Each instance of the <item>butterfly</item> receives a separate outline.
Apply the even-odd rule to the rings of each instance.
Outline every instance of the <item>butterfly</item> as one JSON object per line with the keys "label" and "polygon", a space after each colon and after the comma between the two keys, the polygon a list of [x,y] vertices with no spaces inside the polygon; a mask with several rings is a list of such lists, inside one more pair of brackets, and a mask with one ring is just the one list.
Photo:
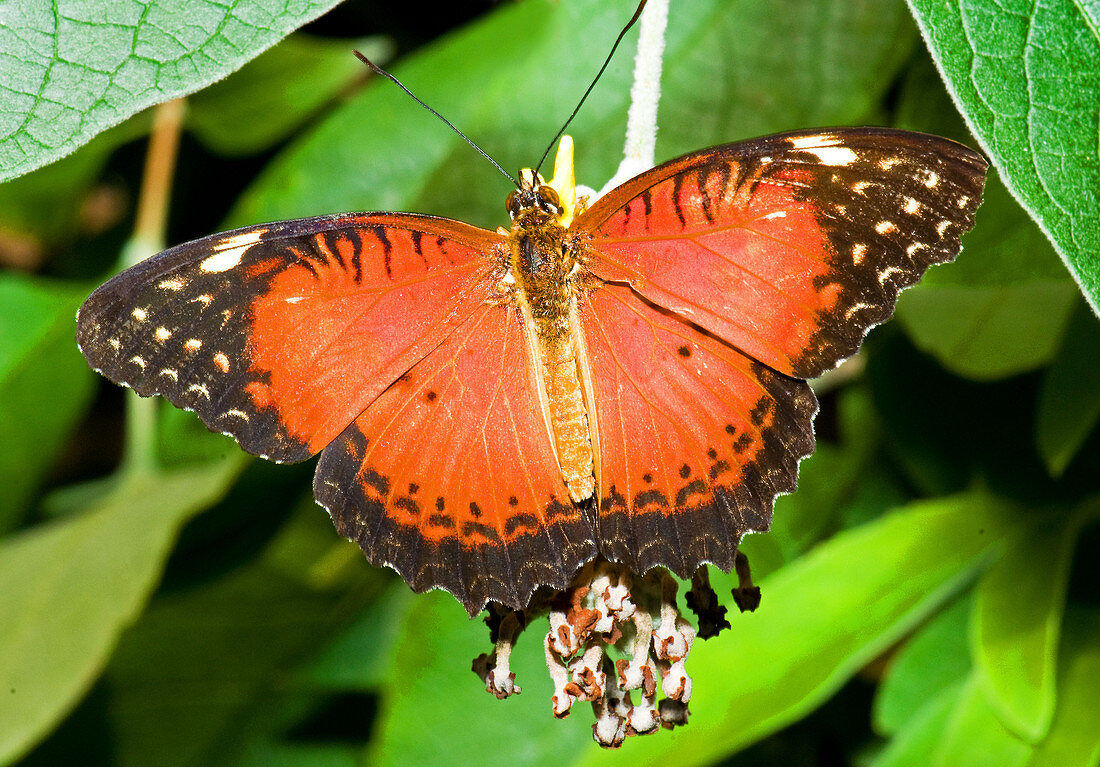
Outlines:
{"label": "butterfly", "polygon": [[887,128],[843,128],[778,134],[698,151],[658,165],[576,210],[534,172],[525,170],[507,202],[512,228],[489,231],[455,220],[408,213],[339,214],[250,226],[176,246],[119,274],[94,291],[78,312],[78,344],[91,365],[111,380],[197,413],[210,429],[232,435],[246,451],[280,462],[301,461],[320,453],[313,490],[341,533],[361,546],[370,562],[395,568],[416,592],[440,587],[454,594],[473,616],[490,601],[521,610],[539,585],[563,589],[579,566],[599,555],[641,573],[660,565],[685,578],[706,562],[729,570],[743,535],[769,529],[775,496],[794,490],[799,461],[814,450],[815,396],[807,382],[856,352],[868,328],[890,318],[899,292],[918,281],[930,265],[954,259],[981,199],[987,164],[980,154],[947,139]]}

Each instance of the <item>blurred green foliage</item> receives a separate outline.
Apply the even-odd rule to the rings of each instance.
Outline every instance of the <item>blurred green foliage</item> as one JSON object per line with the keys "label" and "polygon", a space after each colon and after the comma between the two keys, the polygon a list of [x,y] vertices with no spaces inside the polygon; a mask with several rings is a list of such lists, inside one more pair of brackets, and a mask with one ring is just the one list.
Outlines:
{"label": "blurred green foliage", "polygon": [[[688,663],[696,683],[690,725],[602,753],[592,742],[584,714],[553,721],[536,625],[513,656],[523,695],[501,702],[485,694],[468,663],[488,646],[487,632],[444,593],[414,596],[390,573],[368,567],[310,499],[310,466],[280,467],[244,458],[230,439],[208,433],[191,415],[161,406],[157,425],[160,465],[152,473],[114,472],[123,432],[122,396],[87,370],[72,341],[74,307],[113,268],[130,223],[148,117],[140,113],[54,164],[0,186],[0,723],[0,763],[111,765],[585,764],[589,763],[902,766],[1095,767],[1100,761],[1100,612],[1096,555],[1100,500],[1100,327],[1042,231],[1074,231],[1072,222],[1032,221],[994,174],[959,263],[938,268],[900,300],[897,321],[871,332],[858,367],[823,394],[818,453],[802,464],[799,491],[777,501],[773,532],[744,541],[765,598],[757,613],[733,616],[733,631],[696,647]],[[385,58],[387,41],[338,40],[296,35],[192,100],[171,226],[185,237],[230,225],[356,209],[403,209],[459,217],[488,228],[502,224],[506,185],[489,166],[391,85],[367,81],[347,51],[358,44]],[[970,140],[903,3],[882,0],[750,3],[686,0],[674,4],[668,34],[657,158],[768,132],[830,124],[892,124]],[[394,72],[508,167],[530,164],[573,106],[633,3],[530,0],[501,7],[440,38],[398,52]],[[612,65],[570,131],[578,142],[578,181],[598,188],[619,162],[632,64],[624,52]],[[1005,134],[991,154],[1010,175],[1035,148]],[[324,32],[374,34],[369,13],[340,8]],[[920,20],[943,69],[959,54],[933,14]],[[1096,145],[1095,126],[1065,124],[1067,146]],[[415,40],[416,13],[393,36]],[[984,121],[952,86],[977,131]],[[253,54],[237,52],[220,63],[232,69]],[[734,581],[715,573],[715,585],[724,596]],[[1094,250],[1070,266],[1089,270]],[[206,75],[180,74],[197,89]]]}

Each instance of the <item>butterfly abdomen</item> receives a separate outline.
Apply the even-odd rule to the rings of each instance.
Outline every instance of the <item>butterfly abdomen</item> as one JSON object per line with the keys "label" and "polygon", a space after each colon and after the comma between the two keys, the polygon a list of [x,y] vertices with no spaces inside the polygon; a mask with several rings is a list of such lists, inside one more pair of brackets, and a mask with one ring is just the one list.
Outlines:
{"label": "butterfly abdomen", "polygon": [[512,268],[516,279],[517,301],[524,316],[528,337],[529,356],[538,373],[544,420],[553,444],[563,480],[573,501],[579,502],[591,497],[595,490],[595,478],[592,424],[586,405],[579,358],[583,343],[578,337],[577,307],[574,284],[576,259],[568,243],[565,230],[554,222],[521,218],[517,219],[512,232]]}

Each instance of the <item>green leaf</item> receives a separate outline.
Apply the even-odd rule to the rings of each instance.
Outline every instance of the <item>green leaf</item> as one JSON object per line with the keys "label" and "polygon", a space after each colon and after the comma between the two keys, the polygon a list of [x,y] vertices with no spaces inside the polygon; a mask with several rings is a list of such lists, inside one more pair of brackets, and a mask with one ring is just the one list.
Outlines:
{"label": "green leaf", "polygon": [[939,699],[943,692],[968,675],[971,665],[967,637],[967,627],[970,610],[970,599],[959,599],[910,639],[891,663],[886,677],[876,693],[873,712],[876,729],[886,733],[899,733],[932,699]]}
{"label": "green leaf", "polygon": [[1097,692],[1097,681],[1100,677],[1100,610],[1069,610],[1065,624],[1063,644],[1059,654],[1059,693],[1057,707],[1049,735],[1035,750],[1027,767],[1096,767],[1100,762],[1100,740],[1097,736],[1097,713],[1100,702]]}
{"label": "green leaf", "polygon": [[1056,657],[1070,567],[1082,519],[1082,514],[1051,513],[1030,524],[1014,538],[1003,555],[984,575],[977,585],[971,628],[971,642],[977,677],[993,708],[1010,729],[1029,742],[1037,742],[1046,734],[1053,716],[1056,698],[1055,681]]}
{"label": "green leaf", "polygon": [[122,630],[137,617],[156,581],[182,522],[220,497],[234,477],[241,462],[230,461],[171,473],[133,476],[83,514],[40,526],[0,542],[0,670],[0,762],[5,763],[23,753],[65,715],[97,677]]}
{"label": "green leaf", "polygon": [[[371,609],[362,613],[346,631],[334,639],[302,673],[311,684],[335,690],[372,690],[391,681],[392,671],[395,666],[395,655],[401,649],[398,643],[407,623],[407,616],[417,598],[401,579],[394,579],[389,587]],[[356,549],[352,554],[361,562],[360,552]]]}
{"label": "green leaf", "polygon": [[1049,369],[1045,372],[1040,389],[1037,410],[1036,437],[1037,447],[1051,475],[1055,477],[1061,476],[1100,419],[1100,328],[1095,317],[1081,306],[1073,315],[1061,349]]}
{"label": "green leaf", "polygon": [[929,762],[958,703],[963,684],[957,679],[948,687],[941,690],[932,698],[916,700],[917,708],[883,750],[874,759],[868,767],[927,767]]}
{"label": "green leaf", "polygon": [[[903,3],[874,0],[804,3],[792,0],[765,3],[712,3],[690,7],[678,1],[670,13],[670,34],[683,27],[687,36],[677,36],[664,58],[662,99],[658,137],[658,161],[710,145],[783,130],[823,125],[865,124],[883,121],[878,106],[920,40]],[[732,40],[736,40],[736,55],[729,50]]]}
{"label": "green leaf", "polygon": [[930,0],[909,0],[923,35],[964,116],[1013,193],[1049,237],[1093,307],[1100,312],[1100,186],[1100,118],[1095,107],[1100,100],[1100,28],[1090,4],[1072,0],[1058,0],[1037,4],[1023,0],[967,0],[958,4]]}
{"label": "green leaf", "polygon": [[368,70],[351,52],[358,49],[376,63],[383,64],[392,54],[392,46],[381,38],[325,39],[296,33],[288,37],[229,77],[197,93],[189,102],[187,128],[212,150],[223,155],[241,155],[261,151],[284,139],[355,82],[365,78]]}
{"label": "green leaf", "polygon": [[[369,604],[383,580],[379,571],[366,567],[356,546],[334,539],[330,520],[307,495],[297,505],[292,517],[260,553],[221,576],[157,595],[141,619],[123,637],[103,678],[111,693],[107,714],[112,726],[111,741],[119,767],[155,765],[162,767],[210,767],[258,763],[265,757],[275,760],[309,755],[314,749],[294,749],[285,735],[328,697],[301,669],[312,667],[314,657],[335,637],[340,637],[360,613],[379,624],[387,620],[383,605]],[[337,578],[312,577],[334,550],[354,550],[355,565]],[[343,657],[349,674],[363,674],[362,668],[378,664],[379,656],[368,646],[363,654]],[[346,760],[346,748],[334,755]]]}
{"label": "green leaf", "polygon": [[1022,767],[1030,755],[1031,747],[1006,728],[990,705],[976,676],[972,676],[965,684],[945,727],[940,741],[929,764],[936,767]]}
{"label": "green leaf", "polygon": [[83,413],[94,390],[93,376],[73,343],[74,316],[83,292],[67,285],[0,274],[0,485],[0,532],[10,529],[20,521],[35,490],[64,447],[65,441]]}
{"label": "green leaf", "polygon": [[0,229],[8,235],[28,239],[39,247],[56,247],[70,241],[79,233],[81,224],[81,209],[111,153],[121,145],[145,133],[150,123],[146,115],[140,115],[98,135],[74,153],[35,173],[0,183]]}
{"label": "green leaf", "polygon": [[993,380],[1018,374],[1045,365],[1057,352],[1074,304],[1075,292],[1072,285],[1060,280],[994,288],[950,286],[931,286],[905,295],[905,302],[898,308],[898,317],[917,347],[929,353],[955,373],[976,380]]}
{"label": "green leaf", "polygon": [[335,0],[239,0],[228,5],[202,0],[158,0],[148,3],[73,3],[58,7],[30,0],[8,0],[0,13],[0,66],[5,74],[0,91],[0,182],[67,155],[101,131],[154,104],[192,92],[227,75],[295,29],[331,8]]}

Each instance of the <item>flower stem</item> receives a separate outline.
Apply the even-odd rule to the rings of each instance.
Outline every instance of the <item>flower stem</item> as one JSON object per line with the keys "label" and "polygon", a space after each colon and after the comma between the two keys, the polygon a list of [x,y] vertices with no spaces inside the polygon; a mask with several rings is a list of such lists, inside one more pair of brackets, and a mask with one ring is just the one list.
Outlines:
{"label": "flower stem", "polygon": [[615,174],[600,192],[600,196],[630,178],[652,167],[654,163],[658,105],[660,97],[660,83],[670,0],[649,0],[639,22],[640,27],[638,43],[624,149],[624,158]]}
{"label": "flower stem", "polygon": [[[154,110],[153,123],[138,202],[134,232],[122,251],[122,266],[129,267],[162,250],[164,245],[168,205],[185,108],[182,98],[159,104]],[[123,474],[152,473],[156,468],[156,400],[142,397],[131,391],[126,400],[126,439],[123,466]]]}

